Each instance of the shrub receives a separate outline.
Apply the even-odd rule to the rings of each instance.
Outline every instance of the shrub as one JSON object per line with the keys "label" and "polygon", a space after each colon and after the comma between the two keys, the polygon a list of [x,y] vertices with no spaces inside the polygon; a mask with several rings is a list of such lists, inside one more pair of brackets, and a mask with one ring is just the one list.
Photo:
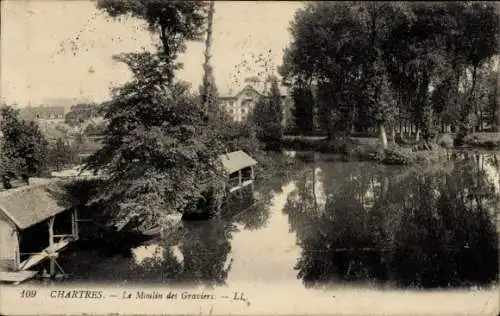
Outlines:
{"label": "shrub", "polygon": [[453,148],[454,146],[454,141],[452,137],[448,134],[443,134],[438,140],[438,145],[444,148]]}

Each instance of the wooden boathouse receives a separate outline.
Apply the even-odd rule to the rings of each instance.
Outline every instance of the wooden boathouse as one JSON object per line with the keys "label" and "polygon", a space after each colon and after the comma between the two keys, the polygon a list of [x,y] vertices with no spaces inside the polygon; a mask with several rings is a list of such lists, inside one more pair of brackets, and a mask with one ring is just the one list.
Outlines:
{"label": "wooden boathouse", "polygon": [[252,188],[255,177],[254,167],[258,162],[241,150],[223,154],[218,156],[221,166],[220,174],[225,177],[223,182],[214,184],[205,184],[203,197],[188,206],[179,212],[183,213],[182,219],[205,219],[220,211],[223,205],[233,196],[240,197],[246,197],[242,190],[247,187]]}
{"label": "wooden boathouse", "polygon": [[255,178],[254,166],[257,164],[257,161],[244,152],[240,150],[240,151],[231,152],[226,154],[220,155],[219,159],[223,165],[224,171],[227,177],[228,190],[230,193],[241,189],[249,185],[252,185]]}
{"label": "wooden boathouse", "polygon": [[65,181],[49,179],[42,179],[37,183],[0,192],[0,282],[19,283],[36,275],[39,271],[29,270],[48,259],[50,275],[54,275],[57,269],[64,273],[56,261],[59,252],[72,242],[78,240],[78,218],[76,202],[69,198],[64,187]]}

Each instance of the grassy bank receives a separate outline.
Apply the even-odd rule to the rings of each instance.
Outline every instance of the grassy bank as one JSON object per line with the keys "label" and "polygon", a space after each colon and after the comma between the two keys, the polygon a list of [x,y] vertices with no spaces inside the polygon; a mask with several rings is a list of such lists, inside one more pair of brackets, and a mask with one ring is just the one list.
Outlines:
{"label": "grassy bank", "polygon": [[472,147],[478,148],[495,149],[500,149],[500,132],[484,132],[480,133],[475,133],[465,136],[464,142],[467,146]]}
{"label": "grassy bank", "polygon": [[441,158],[446,157],[447,151],[442,148],[437,146],[431,150],[414,151],[411,146],[390,145],[388,149],[382,149],[377,138],[371,137],[358,137],[330,140],[325,137],[302,137],[285,137],[283,143],[283,147],[288,150],[309,151],[317,152],[327,154],[335,154],[345,161],[374,161],[385,164],[392,165],[402,165],[425,164],[440,160]]}

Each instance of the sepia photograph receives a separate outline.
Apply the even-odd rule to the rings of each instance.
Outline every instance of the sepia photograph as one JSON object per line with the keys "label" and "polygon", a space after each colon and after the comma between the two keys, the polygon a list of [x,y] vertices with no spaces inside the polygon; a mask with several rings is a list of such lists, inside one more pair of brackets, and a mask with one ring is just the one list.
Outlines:
{"label": "sepia photograph", "polygon": [[0,315],[181,315],[500,315],[499,265],[500,261],[500,2],[464,1],[183,1],[161,0],[1,0],[0,180]]}

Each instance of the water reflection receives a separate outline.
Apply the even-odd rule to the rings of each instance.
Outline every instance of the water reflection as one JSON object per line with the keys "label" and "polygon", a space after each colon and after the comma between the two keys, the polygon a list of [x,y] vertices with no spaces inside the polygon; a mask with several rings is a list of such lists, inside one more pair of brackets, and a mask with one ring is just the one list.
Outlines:
{"label": "water reflection", "polygon": [[293,284],[303,287],[337,284],[344,282],[376,283],[390,286],[443,287],[490,283],[498,277],[498,233],[495,218],[500,206],[500,171],[497,155],[474,155],[459,154],[447,164],[419,169],[410,169],[366,163],[345,163],[332,161],[303,164],[287,172],[257,180],[254,189],[236,196],[225,205],[221,215],[207,221],[185,222],[182,229],[145,243],[108,247],[100,246],[104,239],[100,238],[93,244],[63,252],[58,262],[71,275],[69,281],[90,281],[120,283],[151,283],[218,286],[245,282]]}
{"label": "water reflection", "polygon": [[[141,262],[136,262],[131,266],[132,280],[150,283],[180,283],[194,285],[198,284],[215,285],[223,284],[231,267],[227,259],[231,249],[230,241],[231,235],[235,230],[235,226],[218,218],[214,218],[209,225],[202,221],[185,223],[185,228],[176,235],[172,235],[152,241],[149,256],[142,258]],[[142,245],[143,248],[135,248],[133,252],[138,253],[148,249]]]}
{"label": "water reflection", "polygon": [[[319,163],[305,170],[296,181],[296,190],[290,196],[283,212],[288,215],[291,228],[296,234],[303,251],[297,264],[298,276],[307,286],[346,281],[367,281],[406,286],[425,287],[441,287],[490,283],[498,278],[498,234],[495,221],[495,214],[499,205],[498,179],[499,171],[496,155],[464,155],[447,165],[423,170],[399,170],[372,164],[348,163],[341,164]],[[325,201],[317,198],[323,194]]]}
{"label": "water reflection", "polygon": [[184,222],[181,229],[177,231],[141,244],[123,242],[123,247],[111,246],[94,242],[81,243],[79,249],[63,253],[59,261],[61,265],[71,269],[71,278],[67,281],[74,282],[85,280],[118,283],[158,283],[187,286],[192,285],[219,286],[225,284],[232,267],[233,258],[232,239],[234,234],[243,231],[254,231],[266,226],[269,221],[271,200],[281,189],[282,183],[286,181],[286,177],[280,176],[259,182],[256,189],[250,187],[232,196],[224,207],[220,215],[209,220]]}

